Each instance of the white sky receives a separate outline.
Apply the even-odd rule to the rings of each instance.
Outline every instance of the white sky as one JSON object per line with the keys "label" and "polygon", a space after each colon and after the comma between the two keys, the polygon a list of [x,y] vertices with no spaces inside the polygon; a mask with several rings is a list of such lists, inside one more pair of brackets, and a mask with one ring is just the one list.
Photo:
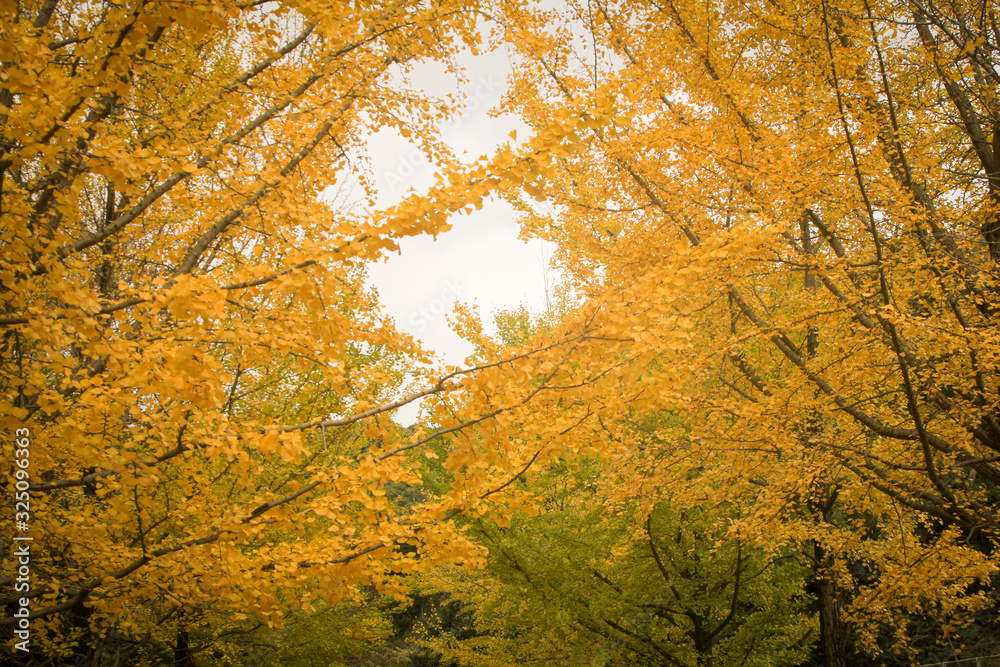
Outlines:
{"label": "white sky", "polygon": [[[518,239],[517,213],[504,201],[492,200],[470,215],[454,216],[451,230],[433,239],[429,236],[405,238],[400,244],[401,252],[369,267],[370,282],[378,289],[381,302],[398,327],[422,341],[424,347],[437,353],[445,363],[461,366],[472,347],[449,329],[447,319],[456,300],[476,304],[485,325],[491,328],[493,312],[526,304],[533,312],[543,310],[545,298],[544,265],[549,252],[539,240],[529,244]],[[468,80],[460,86],[454,75],[445,74],[443,66],[417,66],[407,78],[413,87],[440,96],[459,91],[465,94],[467,109],[462,116],[444,126],[442,135],[460,157],[465,151],[469,160],[492,154],[496,147],[507,141],[513,129],[522,137],[529,131],[515,116],[507,115],[490,118],[489,111],[498,104],[504,92],[511,67],[505,51],[496,51],[480,56],[464,55],[461,60]],[[379,208],[397,202],[411,188],[421,193],[434,183],[434,170],[415,146],[393,131],[382,131],[367,140],[367,155],[379,193]],[[402,424],[413,423],[418,407],[407,406],[395,418]]]}

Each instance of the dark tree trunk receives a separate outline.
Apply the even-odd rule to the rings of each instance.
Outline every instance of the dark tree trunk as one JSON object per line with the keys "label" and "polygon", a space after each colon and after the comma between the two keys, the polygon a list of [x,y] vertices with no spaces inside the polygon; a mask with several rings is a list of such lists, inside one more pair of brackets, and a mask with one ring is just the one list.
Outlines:
{"label": "dark tree trunk", "polygon": [[832,564],[832,560],[821,546],[817,545],[813,548],[815,552],[815,581],[820,620],[820,639],[825,667],[846,667],[846,630],[840,616],[840,594],[836,583],[830,575],[829,569]]}
{"label": "dark tree trunk", "polygon": [[174,667],[195,667],[192,658],[192,653],[190,648],[188,631],[183,627],[179,627],[177,632],[174,656]]}
{"label": "dark tree trunk", "polygon": [[74,651],[74,664],[79,667],[93,667],[96,647],[96,639],[90,628],[90,618],[93,609],[85,605],[85,598],[78,601],[71,609],[69,613],[74,630],[81,633]]}

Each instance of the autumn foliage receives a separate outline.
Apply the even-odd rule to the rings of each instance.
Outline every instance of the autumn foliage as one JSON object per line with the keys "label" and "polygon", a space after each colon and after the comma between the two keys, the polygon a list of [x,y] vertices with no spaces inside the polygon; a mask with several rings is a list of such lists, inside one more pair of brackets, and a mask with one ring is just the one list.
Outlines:
{"label": "autumn foliage", "polygon": [[[535,631],[551,665],[598,654],[609,664],[740,664],[796,664],[814,643],[823,665],[848,665],[848,650],[878,657],[961,636],[996,613],[1000,514],[1000,282],[1000,27],[989,3],[867,0],[572,2],[556,9],[521,3],[69,3],[11,2],[0,10],[0,205],[0,409],[6,458],[19,427],[31,431],[32,629],[46,657],[79,655],[99,666],[103,651],[162,635],[178,646],[195,618],[225,632],[250,617],[264,624],[402,591],[418,572],[479,610],[516,614],[510,595],[553,614],[545,624],[481,623],[476,642],[434,644],[462,664],[510,664],[529,659],[509,633]],[[431,358],[385,316],[364,281],[364,267],[408,235],[445,232],[449,219],[496,193],[516,203],[525,236],[553,241],[562,280],[558,313],[504,315],[495,336],[470,311],[458,309],[455,327],[477,346],[465,369],[428,370]],[[492,45],[511,52],[515,69],[505,103],[533,132],[470,164],[452,156],[435,128],[453,110],[398,80],[410,64],[479,49],[488,30]],[[440,169],[436,186],[380,212],[356,155],[366,134],[392,127],[424,148]],[[404,431],[389,418],[395,407],[426,398],[428,422]],[[688,571],[659,559],[673,548],[710,564]],[[766,602],[755,608],[736,589],[747,567],[770,573],[743,588]],[[706,645],[691,619],[702,609],[720,629]],[[334,192],[353,182],[366,200],[351,209]],[[480,593],[455,572],[486,564]],[[575,572],[546,587],[545,582],[561,557]],[[776,637],[769,653],[753,653],[753,633]],[[523,535],[552,546],[538,562]],[[701,577],[724,586],[698,599]]]}
{"label": "autumn foliage", "polygon": [[[54,656],[99,650],[101,628],[139,639],[192,605],[238,620],[248,613],[275,624],[288,604],[301,609],[357,596],[357,586],[386,583],[387,567],[406,572],[415,561],[394,551],[394,542],[410,538],[427,550],[426,564],[472,557],[437,509],[419,510],[401,523],[391,518],[382,487],[387,481],[411,479],[413,474],[392,452],[399,430],[381,414],[407,387],[403,372],[425,356],[383,316],[363,280],[361,261],[377,256],[397,235],[441,229],[445,221],[371,219],[338,210],[323,193],[339,180],[359,180],[351,157],[361,136],[384,126],[404,127],[433,143],[432,125],[446,110],[440,102],[390,88],[388,77],[414,59],[445,58],[472,36],[473,17],[465,6],[265,7],[225,4],[10,3],[3,8],[3,114],[2,415],[7,445],[18,427],[31,430],[31,534],[36,536],[30,597],[36,650]],[[4,587],[5,605],[21,598]]]}

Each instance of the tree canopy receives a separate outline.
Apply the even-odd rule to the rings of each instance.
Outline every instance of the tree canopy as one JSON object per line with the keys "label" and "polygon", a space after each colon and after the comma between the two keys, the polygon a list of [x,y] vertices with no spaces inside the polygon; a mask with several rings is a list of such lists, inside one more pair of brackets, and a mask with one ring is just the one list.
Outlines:
{"label": "tree canopy", "polygon": [[[277,627],[284,617],[404,592],[409,575],[446,566],[514,567],[528,556],[496,538],[512,521],[544,542],[565,522],[605,558],[584,584],[579,568],[525,603],[564,606],[547,633],[607,623],[575,603],[603,586],[604,605],[654,605],[682,579],[656,557],[659,533],[715,535],[706,577],[729,571],[732,608],[740,563],[796,563],[770,590],[803,589],[813,601],[823,664],[846,665],[848,643],[876,656],[958,636],[996,612],[1000,518],[1000,282],[1000,30],[993,6],[981,1],[880,0],[572,0],[559,7],[523,2],[44,2],[9,2],[0,9],[0,415],[6,452],[30,451],[30,520],[19,530],[16,472],[5,478],[4,524],[32,538],[30,590],[0,594],[11,610],[28,598],[35,654],[55,661],[74,655],[100,666],[105,646],[146,640],[168,622],[180,647],[194,612],[230,625],[250,616]],[[450,219],[496,194],[518,206],[524,236],[552,241],[563,282],[559,309],[535,323],[524,310],[502,315],[497,337],[469,309],[458,308],[455,329],[477,346],[464,368],[433,368],[418,342],[398,330],[364,282],[364,267],[409,235],[446,232]],[[439,61],[455,69],[458,55],[485,42],[510,52],[514,71],[502,109],[519,115],[532,132],[471,163],[452,155],[437,129],[456,109],[399,81],[415,62]],[[437,185],[380,211],[356,153],[366,137],[386,127],[412,139],[435,161]],[[537,523],[549,476],[576,477],[596,465],[586,503]],[[405,430],[390,420],[394,409],[420,398],[428,405],[426,422]],[[334,193],[355,183],[367,199],[350,210]],[[643,616],[648,633],[670,633],[664,614]],[[784,609],[789,627],[807,627],[803,609]],[[659,574],[663,588],[654,594],[637,583]],[[13,582],[18,565],[7,555],[2,581]],[[713,606],[699,599],[686,619]]]}

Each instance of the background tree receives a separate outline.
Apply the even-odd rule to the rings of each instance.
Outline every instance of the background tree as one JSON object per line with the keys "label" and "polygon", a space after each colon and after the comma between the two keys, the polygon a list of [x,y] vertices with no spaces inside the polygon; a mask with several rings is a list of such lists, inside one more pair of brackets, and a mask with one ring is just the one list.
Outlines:
{"label": "background tree", "polygon": [[448,660],[463,665],[513,665],[540,661],[552,665],[679,665],[800,664],[817,638],[816,621],[805,612],[804,569],[790,554],[770,553],[731,534],[728,527],[736,509],[731,506],[677,508],[664,501],[651,507],[646,498],[637,498],[634,507],[610,512],[601,489],[615,477],[611,470],[594,461],[575,476],[566,466],[554,467],[529,485],[538,495],[540,515],[520,514],[508,521],[479,520],[476,532],[490,550],[489,566],[485,574],[443,572],[444,585],[474,609],[479,636],[460,640],[446,636],[427,642]]}

